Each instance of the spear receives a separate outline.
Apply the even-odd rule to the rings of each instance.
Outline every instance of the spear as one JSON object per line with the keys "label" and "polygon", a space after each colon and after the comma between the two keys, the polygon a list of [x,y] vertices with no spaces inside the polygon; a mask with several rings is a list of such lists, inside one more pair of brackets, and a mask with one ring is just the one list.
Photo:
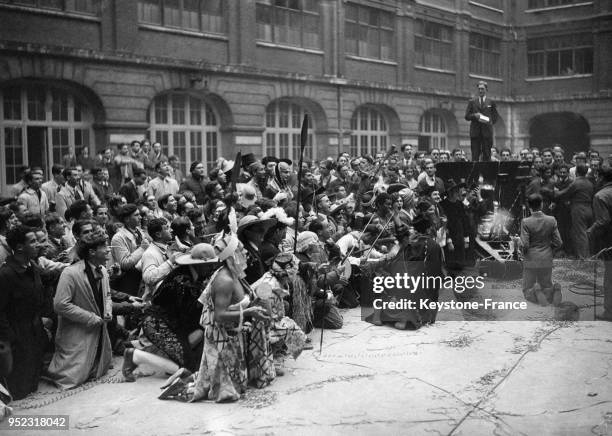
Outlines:
{"label": "spear", "polygon": [[298,182],[297,193],[297,203],[295,219],[295,224],[294,247],[293,252],[296,253],[297,247],[298,228],[300,205],[301,186],[302,170],[303,158],[304,150],[307,144],[308,136],[308,126],[309,122],[308,115],[305,113],[301,129],[300,142],[300,150],[298,171],[297,184]]}

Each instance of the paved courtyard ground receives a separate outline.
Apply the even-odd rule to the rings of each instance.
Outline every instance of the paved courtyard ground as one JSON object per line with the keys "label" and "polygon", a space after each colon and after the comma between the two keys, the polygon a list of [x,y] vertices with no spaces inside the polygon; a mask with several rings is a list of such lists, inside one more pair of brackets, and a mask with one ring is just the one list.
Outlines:
{"label": "paved courtyard ground", "polygon": [[[41,386],[41,393],[15,404],[15,414],[65,414],[70,416],[70,430],[44,434],[131,435],[304,435],[308,434],[353,435],[612,435],[612,323],[587,321],[569,323],[552,321],[552,309],[530,305],[527,318],[541,321],[477,321],[479,314],[457,312],[444,314],[436,324],[416,331],[398,331],[390,327],[376,327],[361,320],[361,310],[344,311],[345,326],[342,330],[324,332],[323,351],[319,353],[319,330],[312,335],[315,349],[303,353],[296,361],[288,360],[286,374],[264,390],[250,390],[240,401],[230,404],[201,403],[187,404],[156,399],[165,378],[160,374],[146,374],[133,383],[121,383],[121,358],[116,358],[105,383],[92,383],[81,389],[61,394],[47,386]],[[565,298],[585,304],[583,320],[593,310],[587,306],[594,298],[569,292]],[[509,281],[505,291],[511,298],[519,298],[521,292]],[[453,296],[446,292],[441,299],[449,299]]]}

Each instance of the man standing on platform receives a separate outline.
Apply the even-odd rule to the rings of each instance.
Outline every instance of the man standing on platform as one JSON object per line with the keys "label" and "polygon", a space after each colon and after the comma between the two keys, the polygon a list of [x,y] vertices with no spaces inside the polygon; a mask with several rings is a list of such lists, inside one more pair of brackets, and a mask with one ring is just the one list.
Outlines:
{"label": "man standing on platform", "polygon": [[495,103],[486,96],[488,87],[486,82],[480,80],[477,85],[479,96],[470,100],[467,107],[465,115],[465,119],[471,122],[470,127],[470,136],[472,157],[472,161],[491,161],[491,149],[493,145],[493,126],[497,121],[499,117]]}

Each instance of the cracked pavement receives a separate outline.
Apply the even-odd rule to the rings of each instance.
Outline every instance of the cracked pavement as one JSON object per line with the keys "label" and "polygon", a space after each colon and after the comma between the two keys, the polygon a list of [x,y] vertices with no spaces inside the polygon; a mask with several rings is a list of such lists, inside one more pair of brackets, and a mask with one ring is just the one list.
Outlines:
{"label": "cracked pavement", "polygon": [[[377,327],[361,321],[359,309],[344,312],[345,327],[338,331],[325,330],[322,354],[318,351],[319,329],[312,334],[315,350],[305,352],[296,360],[286,359],[286,374],[264,390],[250,390],[239,402],[228,404],[204,402],[189,404],[156,399],[165,378],[162,374],[139,377],[136,383],[104,383],[39,408],[13,410],[17,414],[70,414],[70,434],[107,435],[137,434],[158,435],[244,434],[253,435],[349,434],[472,435],[530,435],[583,434],[612,435],[612,323],[594,322],[561,323],[540,321],[441,321],[417,331],[398,331],[390,327]],[[122,360],[116,357],[113,372],[118,372]],[[50,432],[64,435],[68,432]]]}

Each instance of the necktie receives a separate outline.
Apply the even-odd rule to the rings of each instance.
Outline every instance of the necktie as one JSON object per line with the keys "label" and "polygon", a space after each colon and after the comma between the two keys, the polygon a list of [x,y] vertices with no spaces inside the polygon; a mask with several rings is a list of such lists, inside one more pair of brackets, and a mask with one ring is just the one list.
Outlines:
{"label": "necktie", "polygon": [[36,192],[39,202],[41,201],[41,192],[40,190],[36,190]]}
{"label": "necktie", "polygon": [[133,231],[136,241],[137,245],[139,245],[140,246],[142,242],[142,236],[137,227],[134,232]]}
{"label": "necktie", "polygon": [[483,99],[481,96],[480,101],[480,106],[483,106]]}
{"label": "necktie", "polygon": [[75,193],[75,199],[77,200],[81,200],[82,198],[82,197],[79,190],[75,187],[74,189]]}

